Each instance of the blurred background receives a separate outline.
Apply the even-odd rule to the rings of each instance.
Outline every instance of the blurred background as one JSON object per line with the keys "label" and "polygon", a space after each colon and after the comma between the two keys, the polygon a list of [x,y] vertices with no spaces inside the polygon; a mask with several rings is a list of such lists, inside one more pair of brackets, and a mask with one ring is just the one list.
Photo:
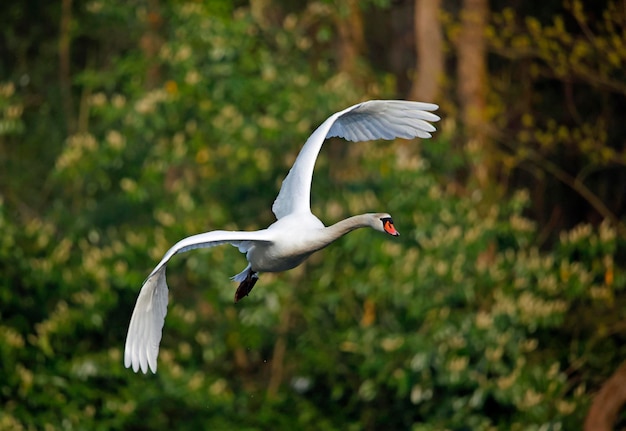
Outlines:
{"label": "blurred background", "polygon": [[[626,400],[626,120],[626,5],[623,1],[383,0],[252,0],[6,1],[2,5],[0,41],[0,430],[198,430],[443,430],[603,430],[626,425],[621,406]],[[330,139],[320,154],[313,183],[312,208],[327,225],[358,212],[391,212],[402,236],[394,240],[368,230],[356,231],[316,255],[300,268],[281,274],[263,274],[252,295],[233,305],[234,283],[228,279],[245,267],[245,258],[229,246],[177,255],[169,265],[170,302],[156,375],[136,374],[122,366],[126,329],[143,280],[173,243],[190,234],[216,229],[253,230],[272,223],[271,203],[304,140],[329,114],[374,97],[438,102],[442,119],[433,140],[359,143]]]}

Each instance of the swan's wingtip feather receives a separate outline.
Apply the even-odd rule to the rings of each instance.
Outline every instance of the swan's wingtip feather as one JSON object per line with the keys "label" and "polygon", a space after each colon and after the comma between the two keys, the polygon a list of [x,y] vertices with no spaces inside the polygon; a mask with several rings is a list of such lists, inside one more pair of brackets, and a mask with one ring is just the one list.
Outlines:
{"label": "swan's wingtip feather", "polygon": [[437,122],[441,118],[432,112],[440,108],[437,104],[424,102],[400,100],[369,100],[354,105],[331,115],[308,138],[297,157],[287,176],[283,181],[280,191],[272,207],[272,211],[278,219],[299,211],[310,211],[310,187],[313,170],[319,151],[325,139],[331,137],[339,137],[352,142],[381,139],[391,140],[397,138],[412,139],[416,137],[431,138],[436,128],[427,122]]}
{"label": "swan's wingtip feather", "polygon": [[150,370],[155,374],[157,369],[157,359],[165,316],[167,312],[168,290],[165,275],[165,265],[149,276],[143,285],[136,303],[129,326],[125,348],[124,361],[125,367],[132,368],[135,373],[141,370],[145,375]]}
{"label": "swan's wingtip feather", "polygon": [[[156,374],[157,370],[157,362],[156,357],[155,357],[150,360],[149,361],[149,367],[152,372],[152,373]],[[146,372],[147,374],[147,371]]]}

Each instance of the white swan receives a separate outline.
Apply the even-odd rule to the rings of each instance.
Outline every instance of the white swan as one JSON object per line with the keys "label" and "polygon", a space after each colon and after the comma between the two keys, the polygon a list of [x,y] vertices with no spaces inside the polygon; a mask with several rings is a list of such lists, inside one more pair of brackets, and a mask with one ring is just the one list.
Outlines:
{"label": "white swan", "polygon": [[386,213],[373,213],[354,216],[327,227],[310,211],[310,192],[312,176],[317,156],[325,139],[329,137],[341,137],[351,141],[403,138],[430,138],[435,127],[428,122],[439,121],[439,117],[431,112],[439,107],[434,104],[406,101],[368,101],[353,106],[332,115],[318,127],[305,143],[283,183],[272,209],[278,220],[265,229],[251,232],[217,230],[187,237],[171,247],[144,282],[140,292],[130,322],[125,347],[124,364],[137,372],[140,368],[145,374],[149,368],[154,374],[157,369],[157,359],[168,302],[168,290],[166,282],[166,264],[173,255],[193,249],[211,247],[227,243],[236,246],[246,257],[249,263],[246,268],[232,279],[240,283],[235,295],[235,302],[248,295],[258,278],[258,272],[276,272],[288,270],[297,266],[313,253],[325,247],[340,237],[355,229],[367,227],[395,236],[399,235],[394,226],[391,216]]}

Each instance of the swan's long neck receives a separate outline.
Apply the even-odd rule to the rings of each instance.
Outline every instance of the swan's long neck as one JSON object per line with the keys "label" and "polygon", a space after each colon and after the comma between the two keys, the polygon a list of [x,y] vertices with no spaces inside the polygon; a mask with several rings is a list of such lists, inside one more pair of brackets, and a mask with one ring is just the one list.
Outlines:
{"label": "swan's long neck", "polygon": [[372,227],[372,214],[362,214],[347,218],[327,227],[324,229],[325,235],[329,239],[328,244],[334,241],[353,230],[365,227]]}

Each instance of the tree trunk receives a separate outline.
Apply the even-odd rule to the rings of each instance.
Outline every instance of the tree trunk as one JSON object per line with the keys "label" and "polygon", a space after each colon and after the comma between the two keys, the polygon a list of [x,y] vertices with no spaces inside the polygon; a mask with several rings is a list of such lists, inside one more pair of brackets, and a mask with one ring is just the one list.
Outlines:
{"label": "tree trunk", "polygon": [[444,69],[443,36],[439,15],[441,0],[415,0],[414,19],[414,30],[416,46],[416,55],[417,59],[413,82],[410,94],[412,100],[435,102],[439,93],[441,77]]}
{"label": "tree trunk", "polygon": [[584,425],[584,431],[612,431],[619,412],[621,408],[626,402],[626,362],[624,362],[612,376],[604,383],[595,397],[586,418]]}
{"label": "tree trunk", "polygon": [[461,111],[461,116],[467,137],[468,149],[473,160],[472,174],[480,186],[485,186],[489,178],[487,139],[486,132],[487,128],[486,109],[486,42],[484,32],[489,11],[487,0],[464,0],[461,15],[461,29],[457,43],[458,65],[457,74],[459,103]]}
{"label": "tree trunk", "polygon": [[256,23],[263,29],[267,29],[274,26],[279,26],[281,21],[282,12],[279,4],[270,0],[250,0],[250,11]]}
{"label": "tree trunk", "polygon": [[59,84],[68,136],[72,134],[76,131],[76,122],[74,117],[74,113],[71,86],[71,73],[70,66],[71,62],[70,53],[71,38],[70,31],[72,16],[72,0],[62,0],[62,4],[60,26],[60,32],[58,49],[59,57]]}
{"label": "tree trunk", "polygon": [[271,363],[271,372],[267,390],[267,396],[274,399],[277,395],[284,378],[285,370],[285,364],[287,353],[287,335],[290,323],[290,315],[291,311],[289,307],[284,307],[281,313],[278,331],[278,335],[274,346]]}
{"label": "tree trunk", "polygon": [[337,50],[337,58],[339,70],[347,73],[351,76],[358,78],[358,62],[360,55],[364,52],[365,43],[363,17],[360,9],[358,0],[348,0],[344,3],[339,3],[338,8],[335,13],[335,23],[338,31]]}
{"label": "tree trunk", "polygon": [[141,48],[148,62],[148,68],[146,72],[145,85],[146,89],[153,89],[160,85],[161,81],[161,72],[160,63],[158,57],[159,52],[163,43],[163,39],[160,35],[160,31],[163,21],[162,15],[160,11],[160,5],[158,0],[149,0],[147,3],[148,9],[146,30],[141,38],[140,43]]}

